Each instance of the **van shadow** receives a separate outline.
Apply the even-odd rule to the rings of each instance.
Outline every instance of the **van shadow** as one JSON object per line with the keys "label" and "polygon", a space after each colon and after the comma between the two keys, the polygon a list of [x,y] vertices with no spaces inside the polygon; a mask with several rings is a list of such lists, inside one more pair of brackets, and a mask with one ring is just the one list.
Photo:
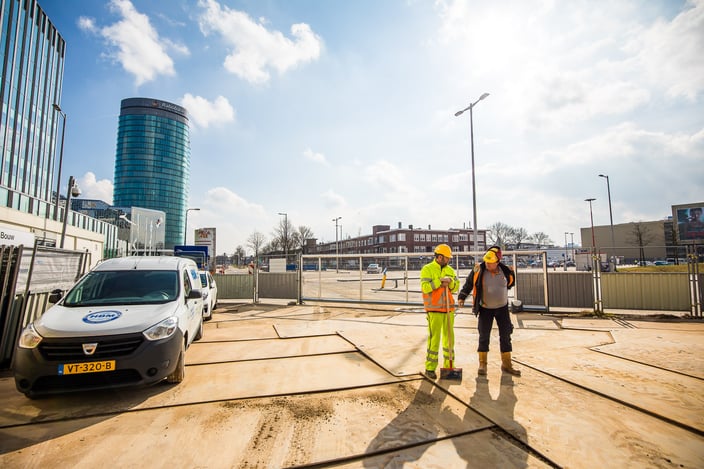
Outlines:
{"label": "van shadow", "polygon": [[134,411],[138,406],[140,411],[151,407],[139,407],[153,396],[168,392],[176,386],[163,382],[148,387],[96,390],[38,397],[31,400],[19,393],[4,403],[0,415],[0,455],[20,450],[41,443],[46,442],[97,424],[123,413]]}

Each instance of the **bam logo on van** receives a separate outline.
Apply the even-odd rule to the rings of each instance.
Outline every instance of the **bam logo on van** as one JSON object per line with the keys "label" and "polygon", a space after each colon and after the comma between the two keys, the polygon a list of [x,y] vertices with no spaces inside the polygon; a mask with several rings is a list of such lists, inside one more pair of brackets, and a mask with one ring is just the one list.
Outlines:
{"label": "bam logo on van", "polygon": [[92,324],[96,324],[103,323],[115,320],[121,316],[121,312],[112,310],[108,310],[106,311],[102,311],[91,313],[87,315],[82,319],[84,323]]}

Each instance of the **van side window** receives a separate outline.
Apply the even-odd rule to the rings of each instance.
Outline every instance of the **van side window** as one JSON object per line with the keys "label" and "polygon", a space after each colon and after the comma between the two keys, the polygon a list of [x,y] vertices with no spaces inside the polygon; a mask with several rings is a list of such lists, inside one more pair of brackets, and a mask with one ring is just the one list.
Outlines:
{"label": "van side window", "polygon": [[183,271],[182,274],[183,277],[184,295],[186,298],[191,293],[192,287],[187,271]]}

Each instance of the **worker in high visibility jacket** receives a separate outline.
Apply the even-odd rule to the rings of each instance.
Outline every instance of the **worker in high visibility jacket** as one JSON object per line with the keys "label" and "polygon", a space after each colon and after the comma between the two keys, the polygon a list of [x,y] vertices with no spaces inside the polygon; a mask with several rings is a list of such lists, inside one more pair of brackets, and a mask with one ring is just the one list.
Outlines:
{"label": "worker in high visibility jacket", "polygon": [[451,368],[450,361],[454,361],[454,348],[450,350],[450,343],[454,344],[454,319],[455,301],[452,294],[457,292],[460,286],[454,269],[448,264],[452,257],[451,248],[446,244],[439,244],[434,251],[435,258],[421,269],[420,280],[425,312],[427,313],[428,331],[427,351],[425,366],[425,375],[432,379],[437,379],[436,371],[438,364],[440,341],[442,337],[444,368]]}

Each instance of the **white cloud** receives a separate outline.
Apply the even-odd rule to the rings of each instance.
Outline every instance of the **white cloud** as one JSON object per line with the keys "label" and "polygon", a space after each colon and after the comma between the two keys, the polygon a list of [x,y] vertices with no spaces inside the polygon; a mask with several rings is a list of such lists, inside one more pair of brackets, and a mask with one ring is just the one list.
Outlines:
{"label": "white cloud", "polygon": [[264,217],[267,213],[261,205],[250,202],[229,189],[224,187],[216,187],[207,191],[206,196],[206,204],[212,212],[224,215],[242,215],[255,218],[260,217]]}
{"label": "white cloud", "polygon": [[346,206],[346,202],[345,198],[331,189],[327,189],[329,190],[319,195],[324,202],[326,207],[331,209],[335,209],[342,208]]}
{"label": "white cloud", "polygon": [[78,179],[78,184],[81,191],[81,198],[101,200],[109,204],[112,204],[113,196],[113,185],[112,181],[106,179],[98,180],[96,179],[96,175],[92,172],[88,172]]}
{"label": "white cloud", "polygon": [[96,33],[103,37],[111,49],[105,56],[119,63],[128,72],[134,76],[136,85],[140,85],[155,79],[160,75],[171,76],[175,75],[174,64],[166,50],[171,49],[177,53],[186,55],[190,52],[186,47],[161,38],[150,22],[149,17],[137,11],[129,0],[111,0],[110,5],[111,10],[121,16],[121,20],[109,26],[100,28],[96,27],[93,19],[83,17],[79,19],[79,27],[85,31]]}
{"label": "white cloud", "polygon": [[224,63],[226,70],[253,84],[260,84],[268,82],[270,78],[269,69],[275,69],[281,74],[300,64],[316,60],[320,55],[322,47],[322,39],[313,32],[309,25],[304,23],[292,24],[291,29],[292,40],[284,36],[281,32],[267,30],[265,21],[255,22],[248,14],[222,6],[214,0],[202,0],[198,3],[204,10],[200,18],[201,31],[206,35],[212,31],[220,34],[225,42],[235,49],[226,57]]}
{"label": "white cloud", "polygon": [[81,30],[86,31],[92,33],[97,33],[97,28],[94,19],[92,18],[81,16],[77,21],[77,25]]}
{"label": "white cloud", "polygon": [[329,164],[325,156],[321,153],[315,153],[312,149],[308,148],[302,152],[305,158],[314,162],[329,166]]}
{"label": "white cloud", "polygon": [[694,102],[704,88],[704,11],[704,0],[689,0],[689,7],[682,12],[669,22],[661,20],[633,40],[628,49],[638,52],[638,58],[650,79],[666,89],[667,94],[672,97],[683,96]]}
{"label": "white cloud", "polygon": [[181,105],[187,109],[191,120],[196,127],[208,128],[211,124],[216,125],[227,123],[235,120],[236,114],[234,109],[226,98],[222,96],[218,96],[213,103],[204,98],[186,93],[181,100]]}

